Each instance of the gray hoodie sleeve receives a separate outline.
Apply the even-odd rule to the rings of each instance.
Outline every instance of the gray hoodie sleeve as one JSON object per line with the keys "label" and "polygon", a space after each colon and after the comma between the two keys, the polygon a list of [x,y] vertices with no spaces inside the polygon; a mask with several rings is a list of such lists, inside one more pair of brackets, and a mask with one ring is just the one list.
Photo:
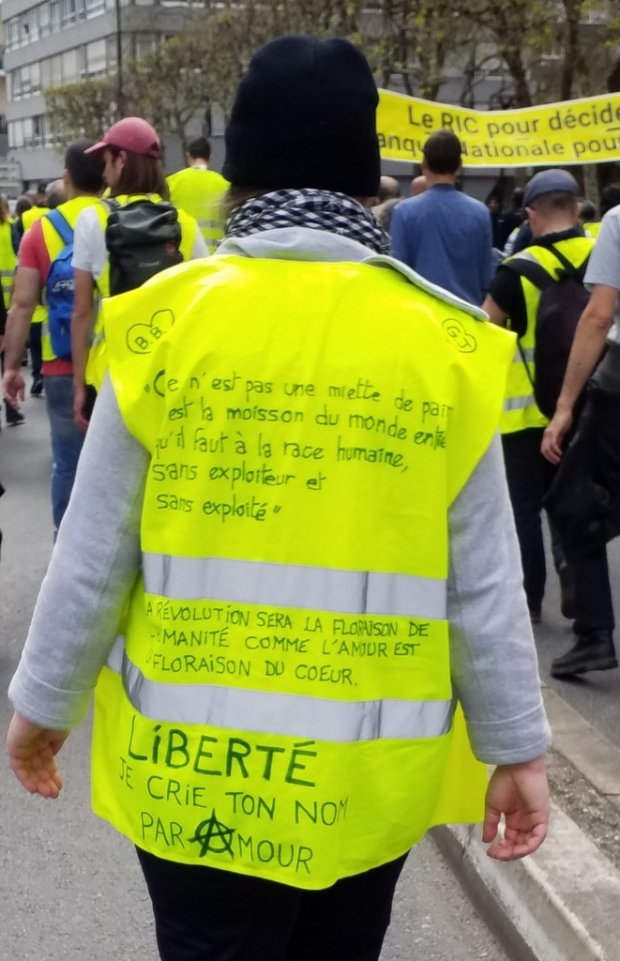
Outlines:
{"label": "gray hoodie sleeve", "polygon": [[[22,658],[8,692],[16,709],[35,724],[58,729],[70,729],[78,723],[86,709],[99,672],[114,642],[124,605],[140,566],[139,525],[148,454],[125,429],[111,384],[107,379],[98,400],[80,461],[74,490],[40,593]],[[454,684],[465,710],[474,750],[482,760],[498,763],[526,760],[542,753],[547,745],[547,730],[540,696],[535,651],[521,583],[520,563],[498,441],[489,449],[450,512],[451,567],[448,590]]]}
{"label": "gray hoodie sleeve", "polygon": [[144,481],[148,464],[148,454],[125,429],[110,381],[107,377],[97,401],[81,455],[71,500],[61,525],[48,570],[41,587],[22,657],[9,689],[9,696],[15,708],[32,722],[54,729],[70,729],[80,721],[86,710],[99,673],[115,639],[125,603],[140,566],[139,530]]}
{"label": "gray hoodie sleeve", "polygon": [[507,487],[500,438],[496,437],[450,510],[449,521],[450,565],[448,597],[453,685],[463,706],[473,750],[480,760],[494,764],[516,763],[540,756],[549,745],[549,733],[541,695],[536,651],[522,581],[521,559]]}

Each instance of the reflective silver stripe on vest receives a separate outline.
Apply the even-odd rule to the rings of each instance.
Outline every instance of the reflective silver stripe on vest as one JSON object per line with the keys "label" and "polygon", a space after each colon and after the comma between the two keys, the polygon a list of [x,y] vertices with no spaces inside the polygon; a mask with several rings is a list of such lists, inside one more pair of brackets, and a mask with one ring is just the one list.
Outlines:
{"label": "reflective silver stripe on vest", "polygon": [[412,739],[439,737],[451,729],[453,710],[453,700],[423,701],[389,699],[357,702],[329,700],[297,695],[222,687],[214,685],[168,684],[149,680],[125,655],[122,666],[122,676],[125,692],[134,709],[144,716],[162,722],[181,724],[204,725],[256,733],[266,733],[339,742],[354,742],[390,738]]}
{"label": "reflective silver stripe on vest", "polygon": [[446,580],[408,575],[349,571],[271,563],[211,558],[192,558],[143,553],[144,586],[147,593],[179,600],[199,600],[208,599],[271,606],[331,611],[341,613],[395,615],[442,620],[446,619]]}
{"label": "reflective silver stripe on vest", "polygon": [[222,222],[215,220],[206,220],[198,220],[197,222],[200,228],[205,229],[214,229],[223,230]]}
{"label": "reflective silver stripe on vest", "polygon": [[534,358],[535,348],[520,348],[516,353],[513,359],[515,363],[521,362],[524,360],[527,362],[533,362]]}
{"label": "reflective silver stripe on vest", "polygon": [[531,407],[536,406],[536,401],[533,395],[529,395],[525,396],[507,398],[504,403],[504,411],[522,410]]}

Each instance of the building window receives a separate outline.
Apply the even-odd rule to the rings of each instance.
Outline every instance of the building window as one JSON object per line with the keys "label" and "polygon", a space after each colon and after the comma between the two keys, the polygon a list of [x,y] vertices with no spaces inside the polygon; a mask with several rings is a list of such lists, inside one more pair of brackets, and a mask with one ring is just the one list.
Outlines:
{"label": "building window", "polygon": [[78,62],[77,51],[75,48],[71,50],[65,51],[62,55],[62,83],[71,83],[78,79]]}
{"label": "building window", "polygon": [[49,35],[51,32],[51,13],[50,4],[44,3],[38,7],[38,13],[39,31],[42,38]]}
{"label": "building window", "polygon": [[105,0],[85,0],[85,9],[86,17],[89,18],[96,16],[103,12],[105,8]]}
{"label": "building window", "polygon": [[61,21],[64,26],[76,22],[83,16],[84,8],[83,0],[60,0]]}
{"label": "building window", "polygon": [[85,70],[87,75],[92,76],[99,74],[105,73],[107,68],[106,63],[106,40],[98,40],[91,43],[87,44],[85,49],[86,61]]}
{"label": "building window", "polygon": [[50,4],[50,14],[51,28],[52,32],[60,29],[61,19],[61,4],[60,0],[53,0]]}
{"label": "building window", "polygon": [[17,121],[9,121],[8,128],[9,148],[12,149],[20,148],[23,144],[23,137],[22,133],[21,120]]}
{"label": "building window", "polygon": [[32,137],[33,146],[41,147],[45,145],[47,139],[46,130],[47,126],[46,121],[46,116],[43,114],[32,117],[33,130]]}
{"label": "building window", "polygon": [[19,21],[19,17],[16,17],[6,22],[6,46],[9,50],[13,49],[19,45],[19,32],[20,28]]}

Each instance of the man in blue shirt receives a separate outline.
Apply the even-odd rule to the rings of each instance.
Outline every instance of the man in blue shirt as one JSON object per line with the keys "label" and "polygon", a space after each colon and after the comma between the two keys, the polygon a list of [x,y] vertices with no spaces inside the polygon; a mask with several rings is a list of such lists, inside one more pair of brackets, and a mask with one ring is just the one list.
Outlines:
{"label": "man in blue shirt", "polygon": [[481,305],[493,273],[491,214],[484,204],[456,190],[454,184],[461,165],[461,145],[459,140],[450,130],[441,130],[432,134],[424,144],[422,169],[429,188],[425,193],[400,203],[394,212],[391,228],[393,254],[428,280],[476,305]]}

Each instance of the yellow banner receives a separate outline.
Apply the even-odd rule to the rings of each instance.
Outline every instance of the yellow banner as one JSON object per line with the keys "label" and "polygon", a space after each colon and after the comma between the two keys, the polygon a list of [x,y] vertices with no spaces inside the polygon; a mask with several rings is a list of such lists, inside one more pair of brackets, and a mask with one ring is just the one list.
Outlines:
{"label": "yellow banner", "polygon": [[503,111],[478,111],[411,97],[381,89],[377,123],[382,159],[409,162],[421,162],[423,145],[431,133],[440,129],[451,128],[461,141],[463,148],[463,167],[508,167],[582,164],[618,160],[620,156],[620,94],[616,93],[552,104]]}

